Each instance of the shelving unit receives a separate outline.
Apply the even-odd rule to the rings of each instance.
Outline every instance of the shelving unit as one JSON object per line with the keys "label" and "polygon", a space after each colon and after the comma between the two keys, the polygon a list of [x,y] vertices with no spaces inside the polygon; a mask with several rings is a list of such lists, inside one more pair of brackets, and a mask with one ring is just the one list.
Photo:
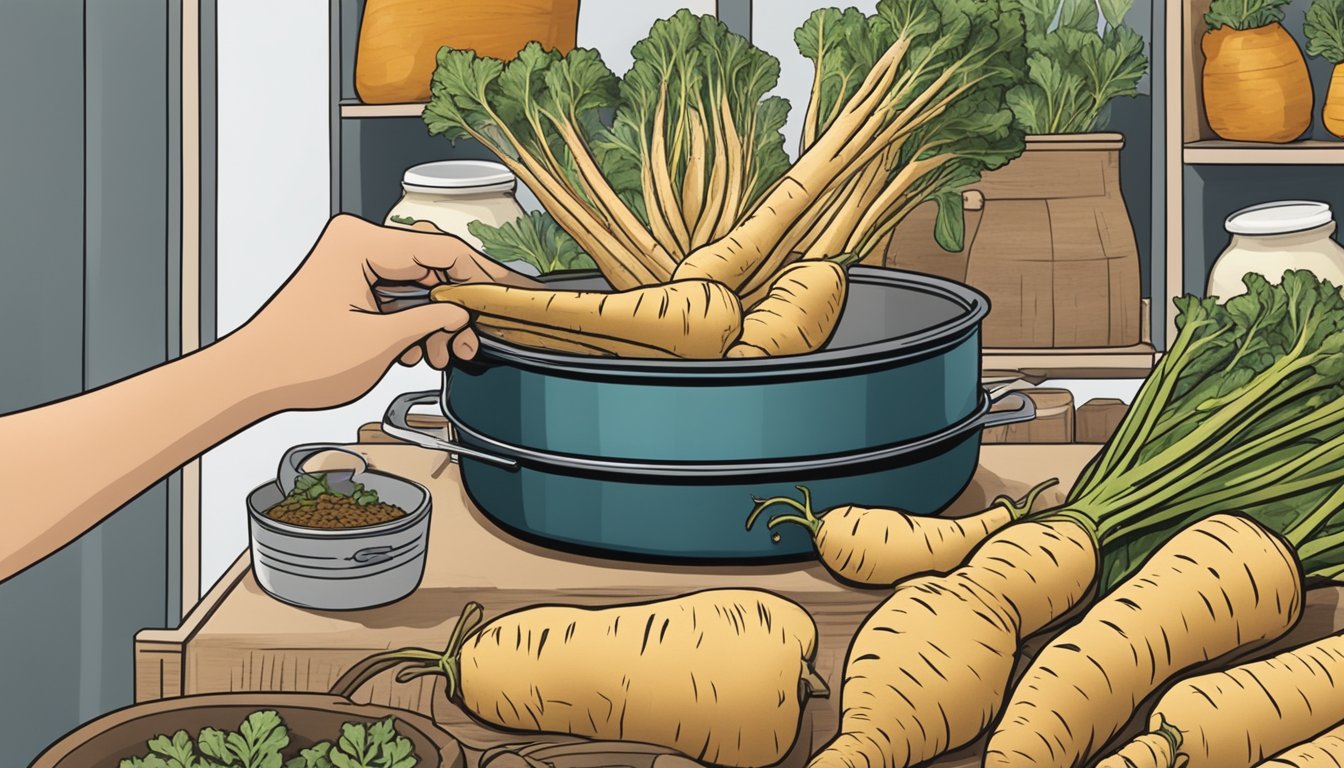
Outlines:
{"label": "shelving unit", "polygon": [[[1319,59],[1307,58],[1316,99],[1311,130],[1305,139],[1287,144],[1264,144],[1219,140],[1208,127],[1202,108],[1201,76],[1204,60],[1200,42],[1207,29],[1203,19],[1211,0],[1183,0],[1166,4],[1164,22],[1165,94],[1164,163],[1166,220],[1165,251],[1163,272],[1167,296],[1202,292],[1211,265],[1227,241],[1223,223],[1227,215],[1244,206],[1276,199],[1315,199],[1328,202],[1337,210],[1344,210],[1344,185],[1340,185],[1340,165],[1344,165],[1344,143],[1331,136],[1320,123],[1320,106],[1329,83],[1331,65]],[[1286,8],[1284,26],[1302,46],[1305,41],[1301,26],[1310,0],[1295,0]],[[1174,332],[1174,314],[1164,306],[1164,339]]]}
{"label": "shelving unit", "polygon": [[1183,153],[1184,164],[1192,165],[1344,165],[1344,141],[1306,140],[1285,145],[1235,142],[1220,140],[1202,140],[1185,143]]}
{"label": "shelving unit", "polygon": [[339,115],[341,119],[420,117],[426,105],[422,103],[389,104],[375,105],[364,104],[357,101],[341,101],[339,111]]}
{"label": "shelving unit", "polygon": [[1043,349],[986,349],[983,353],[983,368],[987,370],[1012,370],[1036,373],[1040,378],[1057,379],[1092,378],[1137,378],[1145,376],[1152,368],[1158,355],[1156,348],[1149,342],[1131,346],[1099,348]]}

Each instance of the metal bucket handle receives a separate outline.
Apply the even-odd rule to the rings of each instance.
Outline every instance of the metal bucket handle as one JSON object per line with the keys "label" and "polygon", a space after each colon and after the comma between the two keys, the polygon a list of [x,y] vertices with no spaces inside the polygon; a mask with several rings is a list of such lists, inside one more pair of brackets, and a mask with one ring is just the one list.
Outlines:
{"label": "metal bucket handle", "polygon": [[381,425],[382,431],[389,435],[428,449],[446,451],[452,454],[467,456],[510,469],[516,469],[519,464],[515,460],[467,446],[429,434],[408,425],[407,418],[412,406],[438,403],[440,392],[436,390],[426,390],[402,394],[393,399],[385,412]]}
{"label": "metal bucket handle", "polygon": [[368,460],[361,454],[344,445],[333,443],[312,443],[298,445],[291,448],[282,456],[277,472],[277,482],[283,494],[287,495],[294,489],[296,480],[300,475],[307,474],[302,468],[306,461],[318,453],[335,452],[347,454],[358,459],[361,469],[348,473],[350,477],[344,477],[345,471],[326,473],[335,476],[332,488],[349,491],[352,487],[353,477],[360,475],[369,468]]}

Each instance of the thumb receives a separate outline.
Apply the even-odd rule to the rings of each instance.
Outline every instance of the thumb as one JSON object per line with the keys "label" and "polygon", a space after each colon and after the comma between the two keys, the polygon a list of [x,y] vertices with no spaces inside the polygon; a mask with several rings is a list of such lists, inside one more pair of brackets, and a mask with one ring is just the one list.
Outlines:
{"label": "thumb", "polygon": [[440,331],[455,333],[468,325],[471,319],[469,314],[464,308],[450,303],[436,302],[402,310],[384,316],[384,327],[388,329],[390,346],[395,346],[398,350],[402,350],[420,341],[431,334]]}

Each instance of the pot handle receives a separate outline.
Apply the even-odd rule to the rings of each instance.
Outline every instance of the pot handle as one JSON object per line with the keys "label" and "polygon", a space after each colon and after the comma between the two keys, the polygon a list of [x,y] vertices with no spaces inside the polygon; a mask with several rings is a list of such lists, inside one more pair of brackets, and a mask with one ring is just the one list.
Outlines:
{"label": "pot handle", "polygon": [[439,390],[427,390],[402,394],[394,398],[388,407],[382,420],[381,427],[386,434],[425,448],[444,451],[461,456],[467,456],[510,469],[516,469],[518,464],[515,460],[500,456],[443,439],[411,427],[406,423],[410,408],[416,405],[437,404],[439,397]]}
{"label": "pot handle", "polygon": [[978,425],[981,429],[1002,425],[1028,421],[1034,419],[1036,415],[1036,407],[1034,402],[1025,394],[1019,391],[1011,390],[991,396],[991,403],[1015,401],[1017,406],[1011,409],[985,412],[978,420]]}

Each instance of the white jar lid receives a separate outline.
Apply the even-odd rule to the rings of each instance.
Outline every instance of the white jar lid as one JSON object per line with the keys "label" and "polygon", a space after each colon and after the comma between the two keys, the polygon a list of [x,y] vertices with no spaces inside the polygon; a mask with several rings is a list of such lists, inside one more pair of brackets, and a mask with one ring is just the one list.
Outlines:
{"label": "white jar lid", "polygon": [[516,183],[515,175],[505,166],[496,162],[480,160],[447,160],[421,164],[407,169],[403,176],[403,187],[409,191],[422,191],[441,194],[464,193],[475,193],[485,191],[507,191],[513,189]]}
{"label": "white jar lid", "polygon": [[1304,231],[1326,225],[1332,221],[1332,210],[1326,202],[1293,200],[1264,203],[1241,209],[1228,216],[1225,222],[1225,229],[1232,234],[1257,235],[1273,235]]}

